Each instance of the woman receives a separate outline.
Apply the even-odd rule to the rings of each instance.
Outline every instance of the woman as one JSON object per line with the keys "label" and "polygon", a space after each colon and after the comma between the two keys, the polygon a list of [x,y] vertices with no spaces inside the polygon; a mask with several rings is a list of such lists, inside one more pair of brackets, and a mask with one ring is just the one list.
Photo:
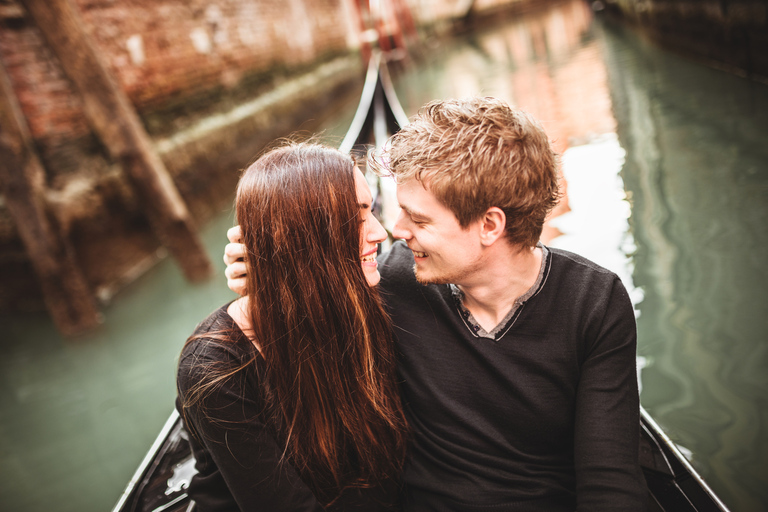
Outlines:
{"label": "woman", "polygon": [[371,195],[364,178],[350,157],[333,149],[311,144],[295,144],[268,152],[246,170],[237,188],[236,212],[247,250],[247,295],[217,310],[199,325],[185,346],[179,362],[177,406],[190,433],[198,471],[189,489],[201,512],[212,510],[272,511],[291,510],[389,510],[396,508],[397,484],[405,452],[405,424],[395,381],[395,359],[390,326],[374,287],[379,281],[375,255],[386,233],[371,212]]}

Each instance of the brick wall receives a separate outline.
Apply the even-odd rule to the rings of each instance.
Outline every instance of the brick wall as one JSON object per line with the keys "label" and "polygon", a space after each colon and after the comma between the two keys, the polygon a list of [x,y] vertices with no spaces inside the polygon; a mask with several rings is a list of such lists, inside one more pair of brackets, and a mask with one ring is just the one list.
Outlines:
{"label": "brick wall", "polygon": [[[352,0],[71,0],[79,11],[86,29],[109,69],[138,112],[183,197],[199,222],[217,209],[216,201],[232,192],[239,170],[264,144],[295,129],[313,130],[310,117],[319,122],[340,98],[358,95],[363,64],[355,52],[359,44]],[[87,122],[80,97],[17,0],[0,0],[0,60],[9,76],[46,173],[47,201],[56,224],[73,243],[90,285],[97,292],[116,287],[126,275],[135,275],[136,262],[152,256],[158,246],[121,170],[111,160]],[[40,297],[30,291],[33,278],[29,261],[0,195],[0,310],[40,308]],[[425,25],[443,22],[448,28],[473,2],[466,0],[407,0],[418,23]],[[269,96],[284,83],[292,83],[304,76],[310,77],[304,87],[244,118],[232,119],[231,113]],[[480,12],[506,5],[535,4],[536,0],[478,0],[475,7]]]}
{"label": "brick wall", "polygon": [[322,53],[345,51],[347,47],[346,27],[340,0],[222,0],[215,2],[195,0],[136,0],[132,2],[117,2],[105,0],[78,0],[85,22],[126,92],[140,110],[164,102],[166,98],[219,86],[234,87],[245,75],[277,65],[293,66],[313,62]]}
{"label": "brick wall", "polygon": [[[193,0],[73,0],[101,56],[139,113],[156,142],[257,98],[280,82],[307,72],[350,53],[350,13],[343,0],[221,0],[214,2]],[[120,280],[125,271],[155,251],[157,245],[121,171],[110,159],[85,118],[82,100],[45,43],[44,37],[15,0],[0,0],[0,60],[7,72],[46,171],[48,202],[57,224],[74,243],[90,284],[96,290]],[[361,65],[353,56],[324,85],[296,96],[289,106],[276,104],[257,116],[226,127],[204,141],[194,140],[188,148],[176,147],[161,155],[199,221],[207,217],[216,206],[207,201],[232,190],[240,167],[268,140],[286,133],[331,102],[334,90],[356,83]],[[13,290],[30,290],[33,277],[27,257],[0,194],[0,308],[39,308],[40,296],[28,292],[20,299]],[[93,265],[99,258],[113,258],[115,271]],[[125,243],[117,243],[109,237],[121,238]]]}
{"label": "brick wall", "polygon": [[427,25],[450,26],[452,22],[468,18],[480,19],[492,17],[498,15],[512,15],[524,12],[539,10],[559,1],[557,0],[409,0],[408,3],[418,21],[421,25]]}
{"label": "brick wall", "polygon": [[[150,134],[170,133],[198,116],[217,109],[221,101],[240,101],[279,69],[288,70],[311,64],[327,56],[347,52],[353,42],[350,0],[72,0],[80,11],[87,29],[119,83],[144,119]],[[6,67],[38,148],[52,177],[81,170],[81,163],[97,146],[82,112],[82,102],[46,46],[37,28],[30,24],[16,0],[0,0],[0,59]],[[473,3],[466,0],[409,0],[413,10],[422,23],[459,16]],[[476,0],[473,7],[477,12],[529,2],[524,0]]]}
{"label": "brick wall", "polygon": [[[172,104],[191,100],[187,112],[208,107],[251,79],[276,67],[289,68],[309,64],[326,55],[348,51],[346,21],[340,0],[225,0],[214,2],[175,0],[76,0],[87,29],[119,83],[141,114],[147,116]],[[0,58],[5,65],[32,133],[53,175],[79,168],[76,157],[60,159],[61,145],[74,140],[84,153],[90,152],[90,130],[84,118],[80,99],[45,45],[38,29],[26,20],[22,9],[12,1],[1,3]],[[155,122],[156,129],[164,123]]]}

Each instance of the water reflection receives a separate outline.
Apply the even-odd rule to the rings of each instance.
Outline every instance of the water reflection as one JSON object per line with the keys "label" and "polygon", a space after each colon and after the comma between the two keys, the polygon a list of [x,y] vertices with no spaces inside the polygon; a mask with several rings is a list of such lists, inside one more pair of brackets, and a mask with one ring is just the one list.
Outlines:
{"label": "water reflection", "polygon": [[418,68],[399,77],[396,87],[406,112],[415,112],[421,105],[433,99],[482,95],[498,97],[529,112],[542,122],[559,151],[587,141],[592,137],[616,131],[608,93],[605,68],[597,42],[590,37],[591,13],[583,2],[574,0],[513,21],[505,25],[468,34],[465,39],[440,42],[441,51],[430,53],[427,62],[419,64]]}
{"label": "water reflection", "polygon": [[768,275],[763,262],[768,246],[768,203],[765,199],[768,192],[768,87],[702,67],[662,53],[631,35],[609,28],[603,33],[614,107],[618,121],[620,141],[628,153],[622,176],[633,201],[632,229],[637,245],[634,280],[645,291],[639,322],[640,350],[650,363],[643,373],[643,403],[679,442],[690,448],[707,478],[734,510],[764,510],[768,497],[766,492],[768,449],[766,422],[768,379],[768,345],[764,342],[768,326]]}
{"label": "water reflection", "polygon": [[641,302],[643,297],[641,289],[633,285],[631,254],[635,251],[635,242],[629,231],[629,221],[631,209],[620,174],[625,158],[625,153],[615,134],[606,134],[588,144],[572,147],[563,153],[563,172],[568,185],[569,211],[555,218],[551,222],[562,234],[550,242],[551,246],[566,249],[582,255],[618,274],[627,288],[634,304]]}
{"label": "water reflection", "polygon": [[[768,251],[767,213],[768,88],[660,53],[625,33],[591,26],[590,13],[581,0],[560,3],[541,12],[452,41],[441,41],[423,65],[402,71],[395,84],[407,113],[434,98],[493,94],[539,117],[563,154],[570,201],[554,224],[564,234],[551,243],[577,251],[620,273],[639,311],[640,355],[644,358],[642,402],[675,439],[689,449],[711,485],[734,510],[763,510],[768,504],[768,481],[764,461],[768,459],[768,349],[763,337],[768,330],[768,277],[762,261]],[[180,346],[200,318],[231,297],[222,278],[198,286],[186,284],[172,261],[165,261],[120,295],[107,310],[105,328],[74,343],[65,343],[42,314],[3,319],[0,368],[0,503],[9,510],[106,510],[113,504],[170,411],[174,394],[173,371]],[[224,232],[231,223],[231,213],[225,212],[203,232],[212,259],[219,261]],[[355,106],[352,100],[348,110],[326,126],[326,133],[342,135]]]}
{"label": "water reflection", "polygon": [[[187,283],[173,261],[166,259],[118,295],[105,311],[106,323],[97,331],[73,340],[62,339],[46,316],[31,314],[2,319],[0,377],[0,509],[17,512],[110,510],[170,413],[175,395],[174,369],[182,344],[195,325],[215,307],[232,297],[222,278],[195,285]],[[219,261],[225,231],[232,223],[232,215],[228,211],[206,227],[202,234],[213,260]]]}

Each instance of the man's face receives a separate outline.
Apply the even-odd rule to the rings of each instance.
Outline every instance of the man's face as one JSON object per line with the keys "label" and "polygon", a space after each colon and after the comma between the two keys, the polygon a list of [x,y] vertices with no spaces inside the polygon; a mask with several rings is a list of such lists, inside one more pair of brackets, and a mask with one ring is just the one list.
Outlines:
{"label": "man's face", "polygon": [[393,229],[393,237],[404,239],[414,254],[415,264],[414,269],[417,280],[422,283],[455,284],[471,284],[472,279],[483,266],[482,249],[479,233],[480,221],[471,223],[466,229],[461,227],[455,215],[418,181],[413,179],[397,185],[397,196],[401,209],[400,213]]}

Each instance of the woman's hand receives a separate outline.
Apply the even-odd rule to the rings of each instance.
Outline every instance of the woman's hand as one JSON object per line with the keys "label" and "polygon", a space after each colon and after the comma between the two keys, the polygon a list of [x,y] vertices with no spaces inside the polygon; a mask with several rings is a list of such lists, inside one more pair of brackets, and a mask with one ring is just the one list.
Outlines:
{"label": "woman's hand", "polygon": [[245,295],[246,291],[246,266],[244,260],[246,250],[244,245],[241,242],[242,232],[239,225],[228,229],[227,236],[231,243],[226,244],[223,259],[226,265],[225,274],[227,278],[227,284],[230,289],[239,295]]}

